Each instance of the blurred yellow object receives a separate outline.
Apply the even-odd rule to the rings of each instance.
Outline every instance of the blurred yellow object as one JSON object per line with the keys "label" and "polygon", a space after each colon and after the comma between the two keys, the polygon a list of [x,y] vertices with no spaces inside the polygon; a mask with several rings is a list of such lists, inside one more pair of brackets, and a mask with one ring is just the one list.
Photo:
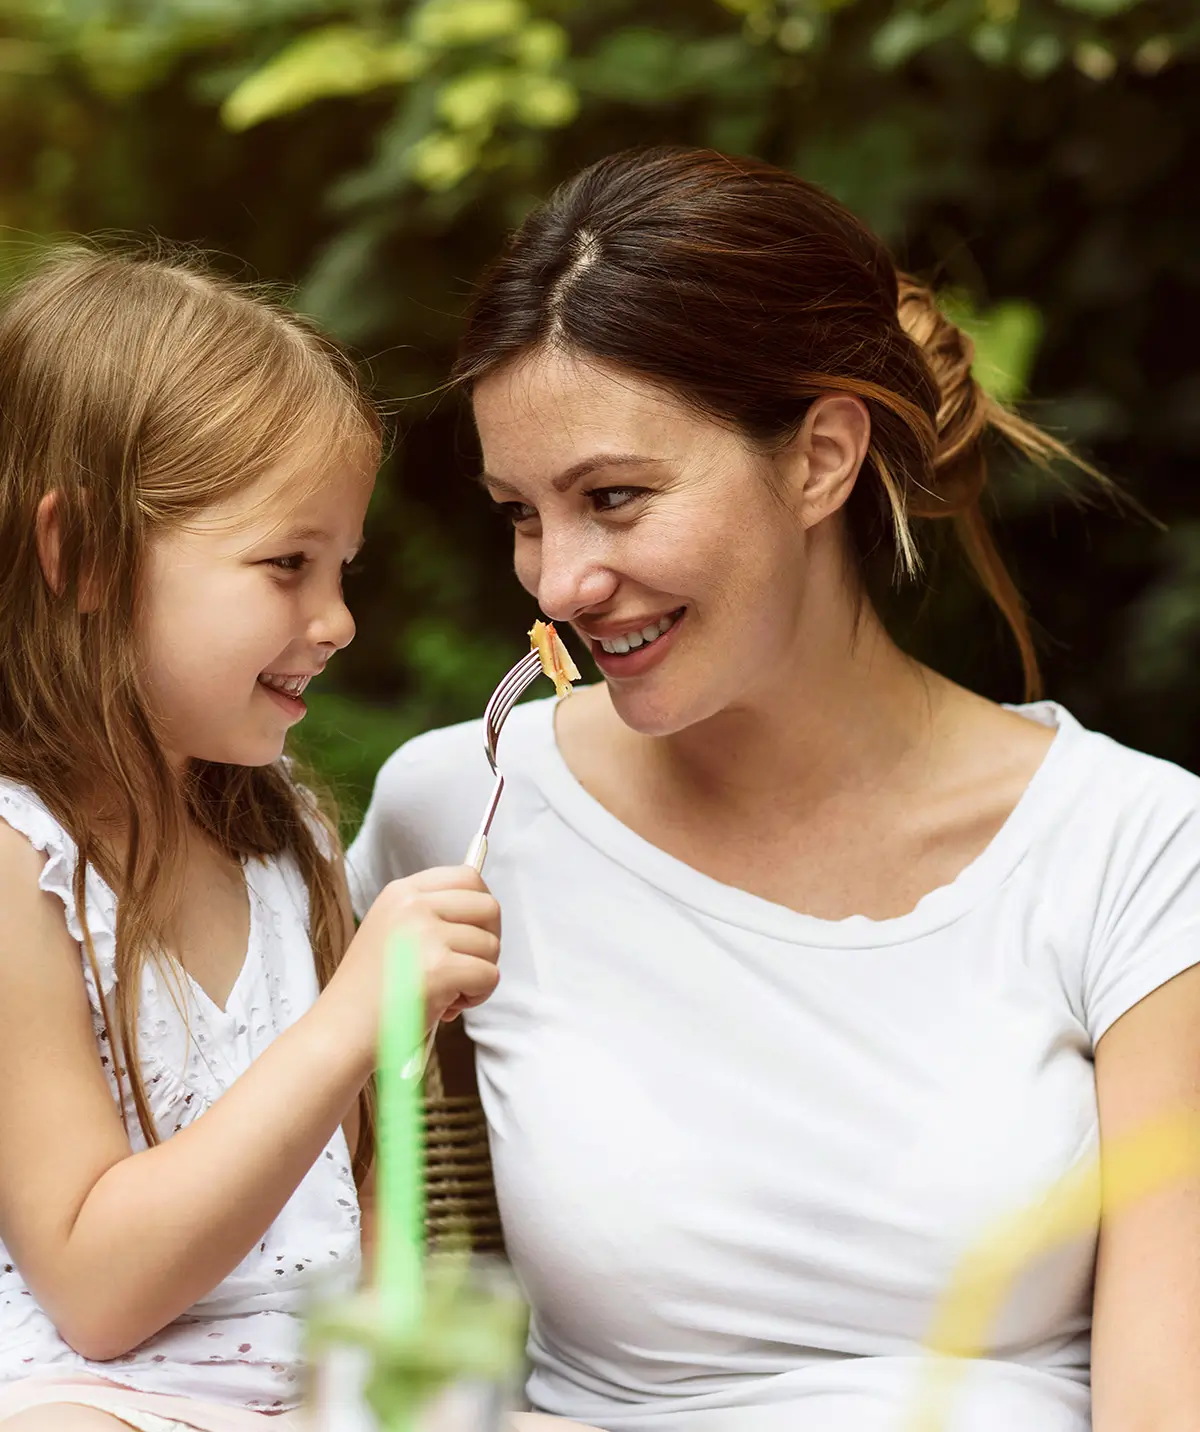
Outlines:
{"label": "blurred yellow object", "polygon": [[1005,1298],[1021,1271],[1045,1254],[1095,1232],[1097,1211],[1105,1221],[1187,1176],[1200,1174],[1200,1114],[1189,1111],[1162,1118],[1108,1142],[1100,1154],[1071,1170],[1037,1203],[1001,1220],[961,1261],[934,1318],[926,1344],[930,1363],[906,1432],[946,1432],[953,1393],[970,1360],[985,1354],[989,1332]]}

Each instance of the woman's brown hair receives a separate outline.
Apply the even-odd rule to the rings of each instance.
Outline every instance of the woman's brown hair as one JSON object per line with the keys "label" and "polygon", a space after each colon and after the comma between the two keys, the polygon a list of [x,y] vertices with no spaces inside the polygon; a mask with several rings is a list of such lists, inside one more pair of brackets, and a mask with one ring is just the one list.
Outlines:
{"label": "woman's brown hair", "polygon": [[[177,256],[101,250],[75,244],[54,249],[0,303],[0,775],[35,791],[76,843],[75,903],[120,1086],[128,1089],[147,1145],[157,1138],[138,1064],[137,1004],[145,961],[161,958],[185,862],[187,831],[197,828],[233,859],[287,855],[296,862],[308,889],[312,947],[321,986],[332,976],[352,932],[343,897],[335,825],[284,760],[258,769],[193,761],[181,781],[165,759],[141,688],[134,618],[149,540],[249,486],[294,457],[298,483],[317,480],[330,462],[354,453],[376,466],[382,437],[379,419],[342,351],[284,307]],[[117,893],[115,999],[105,999],[84,904],[88,868],[94,868]],[[36,534],[39,508],[54,493],[61,546],[53,583],[42,569]],[[363,1095],[355,1173],[361,1178],[370,1155],[373,1122],[369,1089]]]}
{"label": "woman's brown hair", "polygon": [[971,340],[942,314],[928,288],[898,271],[884,245],[835,200],[811,183],[766,163],[705,150],[662,147],[626,151],[599,161],[565,183],[528,217],[482,280],[468,317],[453,378],[468,388],[523,353],[548,345],[617,364],[656,382],[767,447],[781,445],[797,432],[810,402],[823,393],[850,393],[864,401],[871,418],[871,447],[847,507],[848,526],[862,563],[883,550],[893,573],[915,578],[923,566],[912,519],[951,519],[972,568],[1016,637],[1030,699],[1041,689],[1036,656],[1024,605],[992,539],[980,505],[987,479],[987,438],[996,434],[1039,463],[1074,458],[1066,447],[990,397],[973,378]]}

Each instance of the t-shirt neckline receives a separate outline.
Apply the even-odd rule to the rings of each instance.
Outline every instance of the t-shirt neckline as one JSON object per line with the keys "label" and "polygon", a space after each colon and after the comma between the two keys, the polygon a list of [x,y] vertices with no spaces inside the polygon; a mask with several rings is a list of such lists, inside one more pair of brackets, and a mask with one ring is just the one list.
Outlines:
{"label": "t-shirt neckline", "polygon": [[857,914],[833,921],[798,912],[708,876],[638,835],[589,794],[572,773],[558,747],[554,726],[555,698],[549,698],[536,704],[531,775],[551,809],[579,836],[611,860],[683,906],[727,924],[791,943],[816,947],[867,948],[904,943],[947,926],[973,909],[985,893],[999,887],[1019,864],[1046,821],[1045,811],[1063,765],[1085,731],[1064,707],[1049,701],[1005,707],[1055,729],[1055,736],[1013,810],[991,841],[952,881],[927,893],[905,914],[880,920]]}

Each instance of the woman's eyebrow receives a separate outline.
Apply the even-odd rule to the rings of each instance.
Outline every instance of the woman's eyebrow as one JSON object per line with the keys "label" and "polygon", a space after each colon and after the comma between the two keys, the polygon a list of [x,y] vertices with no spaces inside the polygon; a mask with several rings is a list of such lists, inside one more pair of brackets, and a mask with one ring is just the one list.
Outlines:
{"label": "woman's eyebrow", "polygon": [[[599,453],[577,462],[553,479],[551,485],[556,492],[563,493],[567,491],[583,478],[598,470],[627,466],[640,466],[663,463],[665,459],[630,453]],[[478,475],[476,479],[481,485],[493,487],[516,493],[518,489],[504,480],[485,472]]]}

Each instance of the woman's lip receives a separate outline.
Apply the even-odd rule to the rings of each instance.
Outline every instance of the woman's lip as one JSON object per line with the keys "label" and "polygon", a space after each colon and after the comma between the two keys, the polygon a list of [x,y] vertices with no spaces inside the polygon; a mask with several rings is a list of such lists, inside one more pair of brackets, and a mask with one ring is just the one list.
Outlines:
{"label": "woman's lip", "polygon": [[608,641],[635,633],[640,633],[648,626],[655,626],[666,617],[672,617],[686,609],[680,607],[665,610],[654,616],[650,616],[636,622],[626,621],[619,626],[579,629],[588,640],[593,642]]}
{"label": "woman's lip", "polygon": [[650,670],[665,658],[687,616],[686,607],[667,632],[653,642],[631,650],[626,654],[611,653],[604,650],[598,639],[592,639],[590,643],[592,656],[598,666],[605,675],[617,679],[638,677]]}

